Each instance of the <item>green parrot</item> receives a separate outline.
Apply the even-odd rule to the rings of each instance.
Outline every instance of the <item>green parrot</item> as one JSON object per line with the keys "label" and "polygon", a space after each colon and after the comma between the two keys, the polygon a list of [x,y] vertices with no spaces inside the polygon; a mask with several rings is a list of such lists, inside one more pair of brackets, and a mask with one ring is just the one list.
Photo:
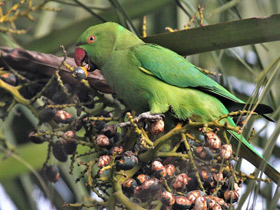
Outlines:
{"label": "green parrot", "polygon": [[[189,119],[193,121],[204,122],[213,121],[222,115],[227,114],[231,111],[244,109],[245,103],[241,100],[233,95],[220,85],[202,72],[195,66],[181,56],[174,52],[158,45],[145,43],[135,35],[117,23],[109,22],[102,24],[90,27],[80,36],[77,42],[74,56],[77,66],[83,66],[88,65],[91,70],[100,69],[109,85],[125,103],[139,114],[146,112],[153,114],[166,113],[172,109],[173,116],[179,120],[184,120]],[[243,136],[235,132],[229,131],[234,137],[231,142],[235,149],[240,141],[241,145],[239,156],[243,157],[257,167],[264,161],[266,164],[264,171],[276,184],[280,179],[280,173],[270,165],[246,140]],[[264,114],[272,112],[272,109],[266,105],[260,104],[255,111],[265,117]],[[234,122],[230,117],[225,120],[230,125],[235,126]]]}

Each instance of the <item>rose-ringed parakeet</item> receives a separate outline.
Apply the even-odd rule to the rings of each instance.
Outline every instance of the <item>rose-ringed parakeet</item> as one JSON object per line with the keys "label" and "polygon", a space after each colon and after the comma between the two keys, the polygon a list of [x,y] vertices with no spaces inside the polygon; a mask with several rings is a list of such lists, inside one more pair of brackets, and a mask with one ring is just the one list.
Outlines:
{"label": "rose-ringed parakeet", "polygon": [[[110,86],[125,103],[139,114],[148,111],[152,114],[167,113],[171,108],[174,117],[180,120],[184,120],[189,119],[193,121],[206,122],[212,121],[216,119],[220,116],[226,114],[230,111],[243,109],[245,103],[233,95],[220,85],[202,72],[198,68],[176,53],[163,47],[153,44],[148,44],[144,42],[135,35],[123,27],[115,23],[109,22],[88,28],[78,39],[74,57],[77,65],[81,66],[88,63],[92,71],[97,68],[101,70],[106,80]],[[243,136],[235,132],[229,131],[234,136],[232,143],[235,148],[241,141],[241,147],[239,155],[258,167],[264,159],[246,140]],[[279,172],[267,163],[264,171],[276,184],[280,178]],[[272,113],[272,109],[265,105],[260,104],[255,111],[260,114]],[[234,122],[230,117],[224,120],[230,125],[235,126]]]}

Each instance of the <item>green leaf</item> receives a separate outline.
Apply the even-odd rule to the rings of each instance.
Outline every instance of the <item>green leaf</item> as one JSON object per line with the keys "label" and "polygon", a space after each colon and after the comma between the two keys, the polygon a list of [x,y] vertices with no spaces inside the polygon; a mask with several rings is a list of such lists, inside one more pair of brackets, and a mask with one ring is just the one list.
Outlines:
{"label": "green leaf", "polygon": [[266,18],[254,18],[246,19],[230,22],[223,23],[179,31],[171,33],[166,33],[149,36],[142,39],[146,42],[151,43],[155,43],[168,48],[182,55],[189,55],[204,52],[245,45],[268,42],[280,40],[280,14],[276,14]]}
{"label": "green leaf", "polygon": [[0,156],[1,161],[0,162],[0,168],[2,169],[0,173],[0,181],[7,179],[15,178],[17,176],[23,173],[31,171],[28,167],[25,163],[29,163],[32,168],[38,169],[42,166],[45,159],[47,155],[47,144],[37,144],[29,143],[31,144],[26,144],[22,146],[19,146],[16,151],[18,155],[11,155],[8,159],[2,160],[4,156],[3,152]]}
{"label": "green leaf", "polygon": [[[23,173],[28,173],[32,170],[40,169],[46,159],[47,155],[47,143],[39,144],[28,143],[17,147],[16,154],[11,154],[8,158],[3,160],[3,159],[6,154],[4,153],[0,154],[0,169],[1,167],[0,176],[0,182],[1,182],[5,180],[14,178],[18,176]],[[78,147],[78,151],[79,153],[83,153],[87,151],[87,147],[79,146]],[[0,152],[4,151],[2,146],[1,148],[0,146]]]}

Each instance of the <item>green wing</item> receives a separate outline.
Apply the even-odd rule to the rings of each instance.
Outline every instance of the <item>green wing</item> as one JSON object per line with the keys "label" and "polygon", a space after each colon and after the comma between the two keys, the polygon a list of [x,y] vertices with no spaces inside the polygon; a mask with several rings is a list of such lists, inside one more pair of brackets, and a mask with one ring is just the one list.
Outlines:
{"label": "green wing", "polygon": [[195,88],[213,95],[219,98],[225,98],[235,102],[241,103],[243,104],[244,102],[233,95],[219,84],[203,73],[195,66],[181,56],[172,51],[157,45],[151,44],[141,45],[135,46],[132,50],[134,54],[140,63],[139,69],[147,74],[152,75],[165,82],[171,85],[184,88],[184,87]]}

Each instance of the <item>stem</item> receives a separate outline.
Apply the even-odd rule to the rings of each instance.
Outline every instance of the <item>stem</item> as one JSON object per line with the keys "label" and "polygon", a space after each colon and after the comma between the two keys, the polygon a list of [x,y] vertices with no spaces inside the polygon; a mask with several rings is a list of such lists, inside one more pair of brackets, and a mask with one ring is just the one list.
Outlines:
{"label": "stem", "polygon": [[176,126],[176,127],[169,131],[168,133],[161,137],[156,140],[154,144],[155,148],[144,153],[139,155],[139,157],[140,161],[145,162],[147,162],[154,158],[157,154],[159,150],[161,145],[163,144],[168,140],[175,135],[176,135],[183,131],[184,129],[180,123]]}
{"label": "stem", "polygon": [[124,195],[121,189],[121,186],[117,183],[113,184],[116,185],[117,189],[118,189],[117,191],[113,193],[114,197],[130,210],[145,210],[147,209],[143,208],[137,204],[133,202]]}
{"label": "stem", "polygon": [[188,154],[189,156],[189,158],[193,166],[193,168],[195,172],[196,177],[199,184],[200,189],[205,193],[205,190],[201,181],[199,174],[198,169],[194,161],[191,150],[190,146],[187,140],[186,135],[182,133],[182,138],[184,141],[185,146]]}

